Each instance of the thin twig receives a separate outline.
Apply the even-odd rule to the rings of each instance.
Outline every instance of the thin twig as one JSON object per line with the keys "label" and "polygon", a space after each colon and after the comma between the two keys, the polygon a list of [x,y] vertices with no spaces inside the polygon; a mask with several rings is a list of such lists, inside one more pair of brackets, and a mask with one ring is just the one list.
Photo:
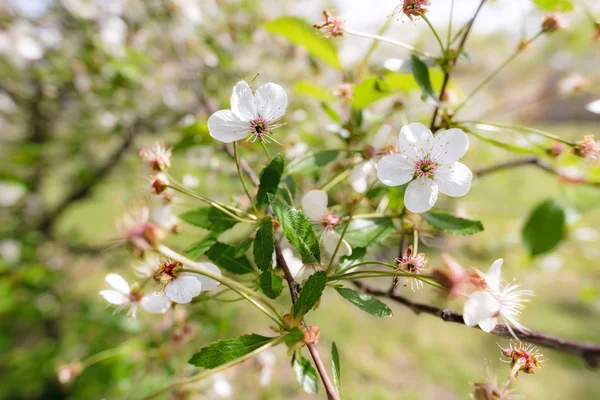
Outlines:
{"label": "thin twig", "polygon": [[[592,343],[575,341],[525,329],[524,331],[515,330],[515,334],[520,340],[540,346],[580,357],[592,368],[596,368],[600,362],[600,345]],[[375,296],[386,297],[399,303],[409,308],[417,315],[421,313],[429,314],[440,318],[444,321],[465,325],[464,319],[462,314],[445,309],[426,304],[415,302],[404,297],[391,293],[386,290],[382,290],[371,287],[359,281],[352,281],[355,286],[364,292]],[[498,324],[491,333],[497,336],[507,338],[513,337],[505,324]]]}

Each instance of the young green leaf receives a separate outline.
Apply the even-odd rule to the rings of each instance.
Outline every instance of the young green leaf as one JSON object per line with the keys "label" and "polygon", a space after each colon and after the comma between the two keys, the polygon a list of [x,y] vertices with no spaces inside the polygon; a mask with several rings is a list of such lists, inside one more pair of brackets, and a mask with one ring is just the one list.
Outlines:
{"label": "young green leaf", "polygon": [[267,196],[268,193],[275,194],[278,188],[284,168],[284,158],[279,154],[260,172],[260,182],[256,199],[259,207],[267,204],[268,199]]}
{"label": "young green leaf", "polygon": [[308,23],[300,18],[292,17],[282,17],[266,23],[265,26],[268,31],[282,36],[291,42],[306,49],[308,53],[336,68],[341,70],[341,65],[337,55],[337,51],[332,41],[323,37]]}
{"label": "young green leaf", "polygon": [[211,233],[198,242],[195,243],[186,248],[184,251],[186,258],[193,260],[206,253],[209,249],[211,247],[217,242],[217,240],[213,233]]}
{"label": "young green leaf", "polygon": [[269,200],[274,213],[282,227],[289,242],[299,253],[304,263],[320,263],[320,249],[318,239],[310,223],[304,214],[269,194]]}
{"label": "young green leaf", "polygon": [[211,369],[215,368],[221,365],[234,360],[263,346],[275,339],[271,337],[265,337],[254,333],[249,335],[245,335],[235,339],[228,339],[219,341],[211,344],[192,356],[188,363],[196,366]]}
{"label": "young green leaf", "polygon": [[566,219],[565,212],[558,202],[554,200],[546,200],[536,206],[529,216],[527,221],[522,231],[523,240],[531,255],[534,256],[545,253],[553,249],[563,239],[566,223]]}
{"label": "young green leaf", "polygon": [[333,95],[331,90],[306,81],[298,81],[295,85],[294,89],[296,93],[301,94],[312,97],[321,101],[326,102],[332,102],[336,100],[336,97]]}
{"label": "young green leaf", "polygon": [[292,316],[295,320],[299,320],[308,312],[312,309],[320,298],[326,286],[327,280],[327,275],[325,271],[318,271],[309,277],[299,293],[298,298],[292,309]]}
{"label": "young green leaf", "polygon": [[206,207],[183,213],[180,217],[186,222],[192,225],[206,229],[215,233],[221,233],[233,227],[238,221],[220,210],[213,207]]}
{"label": "young green leaf", "polygon": [[227,244],[216,242],[206,253],[206,254],[210,260],[220,267],[231,273],[238,274],[244,274],[255,271],[254,270],[248,259],[244,256],[236,257],[236,248]]}
{"label": "young green leaf", "polygon": [[317,373],[315,369],[310,362],[305,358],[300,356],[293,359],[292,369],[297,380],[301,385],[305,392],[311,394],[317,394],[319,387],[319,378]]}
{"label": "young green leaf", "polygon": [[290,163],[286,170],[286,174],[298,174],[307,175],[319,170],[326,165],[336,160],[340,152],[337,150],[328,150],[297,159],[299,160]]}
{"label": "young green leaf", "polygon": [[337,391],[338,395],[342,396],[341,395],[341,389],[340,370],[340,366],[339,353],[335,342],[332,342],[332,347],[331,351],[332,359],[332,363],[333,381]]}
{"label": "young green leaf", "polygon": [[331,120],[339,124],[340,124],[344,123],[341,117],[336,110],[333,109],[329,104],[325,102],[321,102],[321,106],[324,111]]}
{"label": "young green leaf", "polygon": [[286,334],[283,340],[288,346],[292,346],[299,343],[303,342],[305,338],[305,334],[303,330],[298,327],[294,327]]}
{"label": "young green leaf", "polygon": [[379,243],[387,238],[395,229],[391,219],[379,218],[375,219],[353,219],[350,224],[346,233],[345,238],[352,246],[363,247],[369,247]]}
{"label": "young green leaf", "polygon": [[574,3],[570,0],[533,0],[533,2],[536,6],[544,11],[551,12],[568,12],[574,10]]}
{"label": "young green leaf", "polygon": [[431,210],[431,211],[421,214],[425,221],[438,230],[454,234],[463,235],[471,235],[480,232],[484,230],[482,223],[479,221],[471,220],[457,217],[445,212],[437,210]]}
{"label": "young green leaf", "polygon": [[261,271],[265,271],[270,268],[274,251],[274,246],[273,225],[271,217],[267,215],[261,222],[254,241],[253,253],[256,264]]}
{"label": "young green leaf", "polygon": [[413,75],[417,83],[423,92],[422,97],[423,101],[435,105],[439,104],[432,86],[429,74],[429,70],[426,64],[420,59],[416,56],[414,54],[411,58],[411,67]]}
{"label": "young green leaf", "polygon": [[371,296],[355,290],[347,288],[336,288],[336,291],[344,298],[362,310],[376,317],[390,317],[393,315],[391,309],[386,304]]}
{"label": "young green leaf", "polygon": [[272,299],[276,299],[281,293],[283,288],[282,278],[270,270],[266,270],[257,279],[257,284],[261,291],[268,297]]}

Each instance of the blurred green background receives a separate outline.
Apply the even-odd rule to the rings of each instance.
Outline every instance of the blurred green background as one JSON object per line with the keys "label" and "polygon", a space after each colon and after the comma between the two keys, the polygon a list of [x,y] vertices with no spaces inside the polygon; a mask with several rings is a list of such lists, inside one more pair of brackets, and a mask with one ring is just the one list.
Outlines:
{"label": "blurred green background", "polygon": [[[138,150],[158,139],[174,147],[172,175],[198,181],[197,191],[223,201],[239,201],[241,192],[232,160],[208,134],[205,121],[215,107],[227,106],[232,85],[240,79],[279,83],[287,89],[290,102],[284,125],[276,134],[283,146],[272,145],[271,153],[281,152],[292,158],[296,143],[306,143],[308,150],[343,147],[323,100],[343,115],[345,107],[330,94],[341,82],[357,80],[356,69],[371,41],[350,36],[335,41],[345,70],[335,70],[264,28],[264,22],[282,15],[294,15],[316,24],[324,7],[337,7],[351,28],[374,33],[399,3],[394,1],[366,2],[223,0],[12,0],[0,4],[0,158],[0,397],[4,399],[140,399],[167,385],[173,379],[195,372],[186,362],[192,354],[213,341],[252,332],[269,334],[266,319],[242,302],[198,301],[188,307],[178,307],[164,316],[141,314],[136,321],[115,313],[97,293],[107,287],[103,279],[107,272],[118,272],[132,282],[136,277],[132,267],[137,263],[123,247],[111,247],[114,221],[126,207],[147,195],[146,167],[139,162]],[[433,266],[441,266],[439,252],[447,251],[464,264],[485,271],[495,258],[505,258],[504,278],[516,280],[537,294],[523,314],[522,323],[532,329],[569,338],[600,342],[600,188],[565,183],[539,169],[524,167],[476,178],[469,196],[440,204],[485,224],[485,232],[471,237],[444,237],[424,248]],[[321,328],[320,347],[326,361],[331,342],[335,339],[342,361],[342,394],[344,399],[467,399],[472,383],[481,380],[486,359],[505,375],[497,343],[507,346],[505,340],[393,305],[394,318],[375,319],[329,293],[309,319]],[[491,119],[504,122],[519,121],[573,140],[598,132],[599,116],[585,111],[585,104],[599,97],[600,42],[592,40],[594,27],[582,8],[567,14],[568,28],[538,42],[504,72],[464,110],[465,119]],[[520,39],[536,32],[542,13],[529,3],[515,0],[487,4],[467,48],[472,61],[460,63],[453,77],[453,89],[458,97],[468,92],[511,53]],[[273,360],[266,356],[162,398],[309,399],[295,380],[284,348],[275,348]],[[519,377],[519,390],[526,399],[600,399],[599,375],[577,358],[543,350],[549,360],[537,374]],[[567,209],[568,237],[551,253],[531,259],[521,241],[520,230],[531,209],[545,199],[555,198]],[[364,110],[366,143],[382,122],[391,124],[395,134],[402,124],[398,101],[410,121],[429,121],[432,107],[421,102],[417,90],[395,93]],[[394,16],[386,35],[435,50],[435,42],[424,23]],[[475,170],[520,156],[473,138],[464,162]],[[381,44],[374,52],[367,67],[372,74],[384,74],[384,60],[408,57],[408,52]],[[590,179],[600,180],[600,169],[567,155],[553,162],[557,168],[577,168]],[[401,287],[402,295],[460,311],[460,302],[447,303],[429,289],[417,294]],[[182,234],[168,238],[173,247],[181,249],[203,236],[202,230],[182,225]],[[450,0],[438,0],[430,8],[430,19],[445,33]],[[396,256],[398,237],[392,234],[371,256],[391,260]],[[455,28],[470,18],[479,2],[463,0],[455,10]],[[296,183],[308,189],[337,172],[334,164]],[[257,171],[264,165],[261,153],[244,143],[241,153]],[[320,99],[305,93],[298,81],[325,88]],[[585,80],[587,90],[569,89],[565,77]],[[177,199],[177,212],[200,206],[186,199]],[[352,192],[345,182],[334,197],[341,201]],[[502,138],[521,145],[531,140],[530,136]],[[248,232],[236,228],[227,235],[237,239]],[[283,295],[278,301],[282,311],[289,307],[289,300]]]}

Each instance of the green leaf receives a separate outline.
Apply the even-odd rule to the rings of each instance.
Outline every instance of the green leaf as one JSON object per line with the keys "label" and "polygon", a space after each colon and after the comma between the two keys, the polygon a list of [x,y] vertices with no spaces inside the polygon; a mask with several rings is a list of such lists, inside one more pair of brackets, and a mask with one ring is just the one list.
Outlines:
{"label": "green leaf", "polygon": [[292,366],[294,374],[297,380],[301,385],[305,392],[313,395],[318,393],[319,385],[319,378],[317,373],[315,369],[310,362],[304,356],[299,358],[294,358]]}
{"label": "green leaf", "polygon": [[245,355],[271,342],[275,338],[262,336],[255,334],[245,335],[235,339],[228,339],[219,341],[211,344],[192,356],[189,363],[198,367],[212,369]]}
{"label": "green leaf", "polygon": [[299,253],[304,263],[320,263],[321,256],[320,253],[319,241],[310,223],[304,214],[269,194],[269,200],[272,208],[285,233],[286,237],[290,243]]}
{"label": "green leaf", "polygon": [[528,148],[498,140],[491,138],[469,129],[465,129],[465,131],[483,141],[505,150],[517,153],[526,154],[540,154],[539,150],[535,148]]}
{"label": "green leaf", "polygon": [[464,235],[471,235],[483,231],[484,227],[480,221],[471,220],[457,217],[445,212],[437,210],[431,210],[431,211],[421,214],[425,221],[438,230],[453,234]]}
{"label": "green leaf", "polygon": [[221,233],[233,227],[238,221],[216,208],[212,207],[206,207],[183,213],[180,217],[186,222],[192,225],[206,229],[215,233]]}
{"label": "green leaf", "polygon": [[280,187],[284,188],[280,193],[281,195],[288,204],[293,205],[294,203],[294,199],[296,191],[296,184],[292,176],[289,175],[284,178],[281,181]]}
{"label": "green leaf", "polygon": [[344,238],[353,246],[366,248],[374,245],[386,239],[395,229],[391,219],[379,218],[375,219],[353,219],[350,224]]}
{"label": "green leaf", "polygon": [[423,92],[422,97],[423,101],[434,105],[438,105],[439,103],[432,86],[429,74],[429,70],[427,66],[421,59],[414,55],[411,58],[411,67],[413,75],[417,83]]}
{"label": "green leaf", "polygon": [[546,200],[536,206],[529,216],[522,231],[523,240],[531,255],[534,256],[548,252],[558,245],[563,238],[566,224],[565,212],[558,202],[554,200]]}
{"label": "green leaf", "polygon": [[186,258],[193,260],[206,253],[217,241],[213,234],[211,233],[200,241],[193,244],[188,247],[184,251]]}
{"label": "green leaf", "polygon": [[343,121],[341,117],[330,105],[325,102],[321,102],[321,106],[330,119],[335,122],[339,124],[343,124]]}
{"label": "green leaf", "polygon": [[331,102],[335,101],[335,97],[330,89],[325,88],[306,81],[298,81],[295,85],[294,90],[295,88],[296,93],[305,95],[310,96],[321,101],[326,102]]}
{"label": "green leaf", "polygon": [[298,343],[303,342],[305,338],[305,334],[303,330],[298,327],[294,327],[286,334],[283,340],[288,346],[292,346]]}
{"label": "green leaf", "polygon": [[341,389],[340,370],[340,366],[339,353],[335,342],[332,342],[332,347],[331,351],[332,359],[332,363],[333,381],[337,391],[338,395],[342,396],[341,395]]}
{"label": "green leaf", "polygon": [[568,12],[573,11],[574,7],[572,0],[533,0],[533,3],[539,8],[545,11],[554,12]]}
{"label": "green leaf", "polygon": [[380,317],[391,317],[392,313],[391,309],[386,304],[371,296],[355,290],[347,288],[336,288],[336,291],[344,298],[362,310],[373,316]]}
{"label": "green leaf", "polygon": [[338,150],[329,150],[317,153],[301,158],[296,161],[289,164],[286,171],[287,174],[300,174],[307,175],[319,170],[324,166],[334,161],[338,158],[339,152]]}
{"label": "green leaf", "polygon": [[253,241],[253,238],[248,238],[240,242],[236,247],[236,252],[234,253],[234,257],[241,257],[245,255],[245,254],[249,249],[252,245]]}
{"label": "green leaf", "polygon": [[267,204],[267,193],[276,194],[284,168],[284,158],[279,154],[260,172],[260,182],[256,199],[259,207]]}
{"label": "green leaf", "polygon": [[298,298],[292,309],[292,316],[295,320],[299,320],[308,312],[313,308],[320,298],[326,286],[327,280],[327,273],[324,271],[318,271],[309,277],[299,293]]}
{"label": "green leaf", "polygon": [[267,215],[261,222],[256,235],[254,243],[253,253],[256,264],[261,271],[266,271],[271,266],[273,253],[274,253],[274,246],[273,225],[271,217]]}
{"label": "green leaf", "polygon": [[321,36],[316,29],[302,19],[294,17],[282,17],[266,23],[265,26],[268,31],[283,36],[289,41],[306,49],[308,53],[336,68],[341,70],[341,64],[338,58],[337,51],[332,41]]}
{"label": "green leaf", "polygon": [[366,248],[362,247],[357,247],[352,249],[352,254],[348,256],[344,256],[340,258],[340,263],[342,263],[348,261],[356,261],[364,259],[366,255]]}
{"label": "green leaf", "polygon": [[271,270],[267,270],[262,273],[257,279],[257,284],[261,291],[268,297],[272,299],[276,299],[281,293],[283,288],[282,278],[276,274]]}
{"label": "green leaf", "polygon": [[244,274],[255,271],[254,270],[248,259],[244,256],[236,257],[236,248],[227,244],[217,242],[208,250],[206,254],[210,260],[220,267],[231,273],[238,274]]}

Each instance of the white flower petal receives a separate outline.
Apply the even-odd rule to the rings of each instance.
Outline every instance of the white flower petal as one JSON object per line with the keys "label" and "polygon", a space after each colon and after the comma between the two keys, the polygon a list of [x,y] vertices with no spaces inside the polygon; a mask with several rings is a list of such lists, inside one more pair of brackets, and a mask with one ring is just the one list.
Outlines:
{"label": "white flower petal", "polygon": [[409,184],[406,190],[404,200],[405,205],[408,210],[415,213],[421,213],[430,210],[437,200],[438,194],[438,185],[432,180],[428,178],[421,178],[413,181]]}
{"label": "white flower petal", "polygon": [[304,212],[308,217],[309,219],[318,221],[327,212],[328,198],[327,193],[321,190],[313,190],[308,192],[303,196],[302,201],[302,207]]}
{"label": "white flower petal", "polygon": [[209,118],[207,122],[210,134],[214,138],[222,142],[229,143],[238,140],[244,139],[249,134],[249,124],[240,120],[231,110],[219,110],[212,114]]}
{"label": "white flower petal", "polygon": [[401,128],[399,138],[399,147],[402,154],[412,161],[416,161],[424,158],[430,153],[434,140],[433,135],[429,129],[420,123],[412,123]]}
{"label": "white flower petal", "polygon": [[306,264],[302,266],[302,267],[294,277],[295,281],[299,283],[303,283],[304,282],[312,275],[317,272],[317,269],[314,265],[310,264]]}
{"label": "white flower petal", "polygon": [[[193,276],[201,282],[202,286],[202,290],[212,290],[217,288],[221,283],[213,279],[197,273],[192,273],[186,272],[181,274],[187,276]],[[209,271],[221,276],[222,274],[219,268],[215,265],[211,263],[198,263]]]}
{"label": "white flower petal", "polygon": [[352,186],[355,191],[359,193],[365,193],[368,188],[368,179],[373,173],[374,169],[374,165],[372,161],[367,161],[354,166],[348,178],[348,180]]}
{"label": "white flower petal", "polygon": [[444,165],[438,166],[434,175],[434,179],[439,187],[439,191],[444,194],[453,197],[458,197],[466,195],[469,192],[473,175],[470,169],[460,162],[455,162],[449,165]]}
{"label": "white flower petal", "polygon": [[[340,234],[332,229],[325,229],[321,237],[322,244],[324,249],[330,256],[334,253],[341,236]],[[352,249],[348,242],[343,239],[336,255],[336,257],[348,256],[352,254]]]}
{"label": "white flower petal", "polygon": [[415,168],[414,164],[406,156],[399,154],[392,154],[382,158],[377,165],[377,175],[379,180],[384,184],[388,186],[396,186],[404,184],[410,181],[413,177]]}
{"label": "white flower petal", "polygon": [[291,275],[295,278],[303,267],[304,265],[301,259],[297,257],[292,248],[288,247],[282,247],[282,254],[290,271]]}
{"label": "white flower petal", "polygon": [[197,296],[201,293],[202,287],[201,282],[193,276],[179,276],[168,283],[165,288],[165,293],[168,298],[177,303],[183,304],[191,302],[192,298]]}
{"label": "white flower petal", "polygon": [[129,294],[130,290],[130,286],[129,285],[125,279],[119,275],[114,273],[109,273],[111,274],[106,275],[105,279],[108,284],[114,289],[124,294]]}
{"label": "white flower petal", "polygon": [[501,258],[495,261],[490,268],[489,272],[485,276],[485,281],[489,288],[493,290],[498,292],[500,291],[501,269],[503,263],[503,259]]}
{"label": "white flower petal", "polygon": [[585,108],[586,108],[587,111],[597,114],[600,114],[600,99],[599,99],[587,104]]}
{"label": "white flower petal", "polygon": [[282,86],[272,83],[268,83],[263,85],[256,90],[255,96],[258,114],[266,119],[270,122],[280,119],[286,111],[288,100],[287,94]]}
{"label": "white flower petal", "polygon": [[500,309],[500,304],[496,298],[486,291],[479,291],[471,294],[471,295],[464,305],[463,314],[464,321],[467,326],[475,326],[485,320],[493,317]]}
{"label": "white flower petal", "polygon": [[231,106],[231,110],[241,121],[248,122],[257,118],[258,116],[255,98],[250,87],[244,80],[238,82],[233,89],[230,102]]}
{"label": "white flower petal", "polygon": [[167,312],[171,306],[171,302],[163,293],[157,292],[153,292],[155,293],[150,293],[143,296],[140,303],[142,307],[146,311],[153,314],[162,314]]}
{"label": "white flower petal", "polygon": [[455,162],[464,156],[469,146],[469,139],[466,133],[461,130],[456,128],[453,128],[436,134],[431,152],[431,157],[434,162],[441,164],[450,164]]}
{"label": "white flower petal", "polygon": [[492,317],[494,318],[489,318],[482,321],[478,324],[480,328],[484,331],[488,333],[492,331],[495,328],[498,323],[498,318]]}
{"label": "white flower petal", "polygon": [[127,295],[118,291],[114,290],[103,290],[98,293],[105,298],[105,300],[112,304],[118,305],[125,304],[129,302],[129,299]]}

